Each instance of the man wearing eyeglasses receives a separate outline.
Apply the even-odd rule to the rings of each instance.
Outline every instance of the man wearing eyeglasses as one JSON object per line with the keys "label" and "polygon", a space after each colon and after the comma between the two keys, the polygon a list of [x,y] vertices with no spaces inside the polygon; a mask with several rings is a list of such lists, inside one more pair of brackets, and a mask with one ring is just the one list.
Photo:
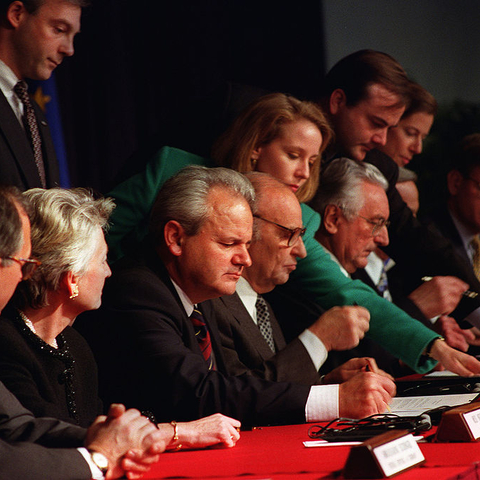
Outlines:
{"label": "man wearing eyeglasses", "polygon": [[[388,288],[388,284],[381,285],[381,281],[374,281],[371,276],[375,274],[372,268],[371,257],[377,249],[388,245],[389,205],[386,192],[388,184],[385,178],[375,166],[345,158],[339,158],[332,161],[323,171],[319,189],[311,205],[322,214],[322,224],[315,237],[331,254],[333,259],[338,262],[345,274],[362,280],[381,293],[381,287]],[[419,296],[412,292],[411,298],[402,296],[394,298],[394,303],[430,328],[434,328],[434,324],[422,312],[429,311],[430,303],[429,296],[436,296],[438,289],[436,282],[427,282],[417,289],[422,292]],[[447,314],[454,310],[468,285],[455,278],[451,286],[452,294],[448,296],[453,300],[447,308],[437,297],[437,311],[433,312],[432,316]],[[448,328],[444,331],[442,322],[434,329],[446,337],[447,343],[454,348],[459,348],[457,335],[462,335],[460,327],[454,322],[450,322]]]}
{"label": "man wearing eyeglasses", "polygon": [[[254,216],[254,233],[249,251],[253,263],[245,268],[238,282],[235,294],[210,301],[219,327],[228,373],[234,375],[248,373],[274,381],[291,381],[309,385],[320,383],[319,369],[324,363],[330,350],[348,350],[356,346],[369,328],[369,313],[365,308],[358,306],[334,307],[323,314],[312,325],[287,345],[280,327],[270,306],[262,296],[276,287],[286,283],[291,272],[295,270],[298,258],[305,258],[306,252],[302,238],[306,230],[302,226],[302,215],[298,200],[290,189],[268,175],[260,173],[249,173],[248,177],[254,186],[257,197],[257,210]],[[343,375],[338,370],[325,376],[321,383],[340,383],[339,378],[346,380],[363,370],[367,363],[371,363],[373,372],[377,370],[374,360],[358,359],[341,368]],[[342,396],[340,403],[357,403],[361,400],[354,391]],[[351,384],[342,385],[348,390]]]}

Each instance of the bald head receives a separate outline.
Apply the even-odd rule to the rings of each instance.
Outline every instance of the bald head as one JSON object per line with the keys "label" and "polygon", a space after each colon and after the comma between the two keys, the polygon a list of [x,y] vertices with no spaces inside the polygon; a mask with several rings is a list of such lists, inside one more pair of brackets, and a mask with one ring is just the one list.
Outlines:
{"label": "bald head", "polygon": [[255,190],[257,201],[257,209],[254,220],[254,235],[249,251],[252,261],[252,265],[244,270],[243,275],[257,293],[265,293],[272,290],[277,285],[285,283],[288,279],[291,272],[296,268],[297,258],[302,258],[306,256],[303,240],[298,235],[299,231],[303,228],[301,207],[295,195],[291,189],[269,175],[256,172],[247,175]]}

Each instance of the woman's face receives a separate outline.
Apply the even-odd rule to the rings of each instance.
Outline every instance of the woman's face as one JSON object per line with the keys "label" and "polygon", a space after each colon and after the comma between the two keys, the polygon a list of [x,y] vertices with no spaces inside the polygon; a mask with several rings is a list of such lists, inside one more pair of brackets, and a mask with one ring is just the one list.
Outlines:
{"label": "woman's face", "polygon": [[310,176],[311,165],[320,160],[319,153],[322,143],[322,136],[316,125],[306,119],[300,119],[283,125],[279,136],[267,144],[256,148],[252,155],[252,159],[256,160],[256,166],[255,170],[270,174],[290,187],[295,194]]}
{"label": "woman's face", "polygon": [[107,262],[107,247],[102,229],[99,226],[96,234],[98,237],[95,251],[87,269],[83,275],[78,279],[78,297],[74,300],[75,304],[79,306],[82,311],[92,310],[100,307],[102,291],[105,283],[105,279],[111,275],[111,271]]}
{"label": "woman's face", "polygon": [[377,148],[388,155],[401,167],[405,167],[411,160],[414,155],[421,153],[424,140],[429,133],[434,119],[434,115],[423,112],[418,112],[412,114],[405,118],[401,119],[396,127],[391,128],[388,132],[386,145]]}

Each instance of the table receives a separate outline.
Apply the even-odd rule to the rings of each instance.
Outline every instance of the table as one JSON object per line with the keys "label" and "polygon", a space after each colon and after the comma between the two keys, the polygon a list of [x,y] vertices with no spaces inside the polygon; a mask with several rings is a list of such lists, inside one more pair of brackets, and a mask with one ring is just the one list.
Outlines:
{"label": "table", "polygon": [[[235,479],[250,480],[272,479],[277,480],[323,480],[341,478],[340,474],[348,456],[350,447],[333,447],[305,448],[302,442],[308,440],[308,424],[298,425],[267,427],[241,432],[241,438],[235,447],[231,449],[212,448],[205,450],[171,452],[162,454],[160,460],[144,478],[149,479],[164,479],[173,478],[231,480]],[[480,443],[471,443],[441,444],[427,443],[419,444],[426,461],[424,465],[405,472],[393,477],[397,480],[480,480],[480,466],[476,462],[480,462]]]}

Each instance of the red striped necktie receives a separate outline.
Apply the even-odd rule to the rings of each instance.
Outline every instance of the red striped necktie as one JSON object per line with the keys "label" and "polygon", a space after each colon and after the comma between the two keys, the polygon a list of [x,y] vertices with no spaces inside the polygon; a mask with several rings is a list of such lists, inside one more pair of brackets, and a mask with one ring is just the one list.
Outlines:
{"label": "red striped necktie", "polygon": [[214,369],[212,354],[211,338],[204,318],[202,312],[195,308],[190,316],[194,329],[195,335],[205,360],[207,363],[209,371],[210,370]]}

